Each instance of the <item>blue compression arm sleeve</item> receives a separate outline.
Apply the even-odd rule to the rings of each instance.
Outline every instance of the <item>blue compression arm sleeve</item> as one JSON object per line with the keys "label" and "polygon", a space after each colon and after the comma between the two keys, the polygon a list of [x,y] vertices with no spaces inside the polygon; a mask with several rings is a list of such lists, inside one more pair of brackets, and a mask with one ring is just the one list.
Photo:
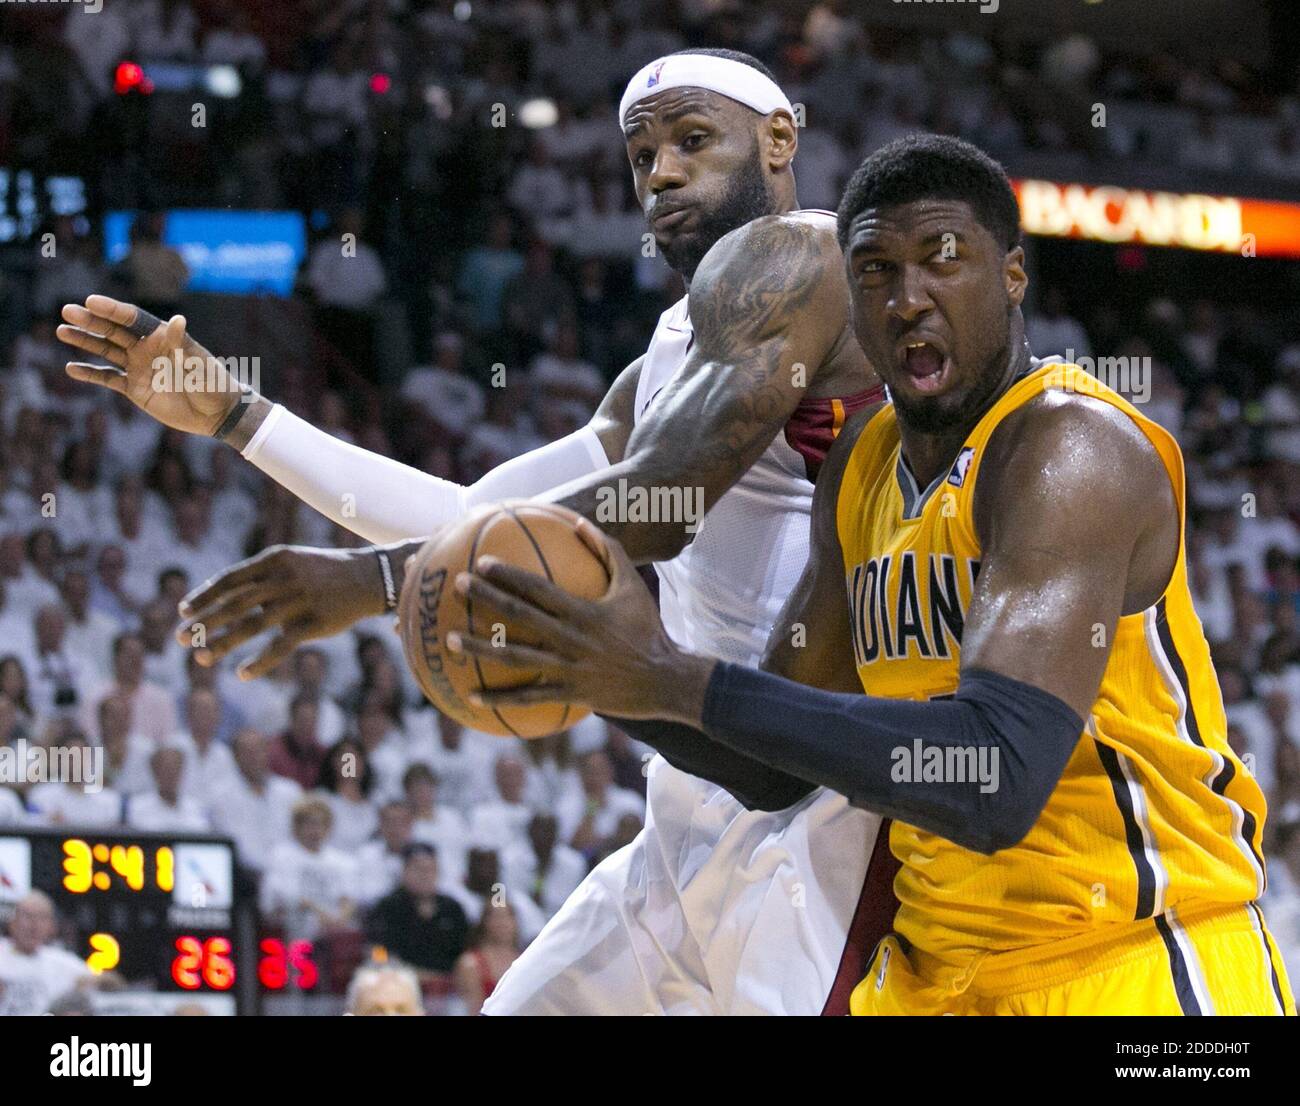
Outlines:
{"label": "blue compression arm sleeve", "polygon": [[720,661],[710,679],[704,703],[703,728],[709,738],[783,772],[838,791],[856,804],[944,837],[964,847],[986,854],[1017,844],[1038,819],[1080,737],[1085,722],[1061,699],[1036,687],[987,670],[964,670],[954,699],[914,701],[820,691],[772,674]]}

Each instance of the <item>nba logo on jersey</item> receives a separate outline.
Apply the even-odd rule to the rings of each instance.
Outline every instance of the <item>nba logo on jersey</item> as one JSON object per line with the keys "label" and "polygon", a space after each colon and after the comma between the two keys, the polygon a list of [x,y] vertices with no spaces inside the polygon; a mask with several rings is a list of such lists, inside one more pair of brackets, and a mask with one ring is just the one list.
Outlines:
{"label": "nba logo on jersey", "polygon": [[652,88],[659,83],[660,77],[665,61],[661,60],[653,68],[647,78],[646,87],[648,89]]}
{"label": "nba logo on jersey", "polygon": [[961,451],[947,479],[947,483],[959,488],[963,485],[966,475],[974,455],[974,448],[965,446]]}

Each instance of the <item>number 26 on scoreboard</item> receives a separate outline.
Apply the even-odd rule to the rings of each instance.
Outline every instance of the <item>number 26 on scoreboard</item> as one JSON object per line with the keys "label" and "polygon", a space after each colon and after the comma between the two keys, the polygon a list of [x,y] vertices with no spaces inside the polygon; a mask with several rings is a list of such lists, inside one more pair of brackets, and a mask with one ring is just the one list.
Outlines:
{"label": "number 26 on scoreboard", "polygon": [[202,940],[193,936],[181,936],[176,938],[175,945],[178,955],[172,960],[171,973],[174,984],[185,990],[198,990],[203,987],[218,991],[229,990],[233,985],[235,977],[235,966],[231,956],[232,948],[231,941],[227,937],[215,936]]}

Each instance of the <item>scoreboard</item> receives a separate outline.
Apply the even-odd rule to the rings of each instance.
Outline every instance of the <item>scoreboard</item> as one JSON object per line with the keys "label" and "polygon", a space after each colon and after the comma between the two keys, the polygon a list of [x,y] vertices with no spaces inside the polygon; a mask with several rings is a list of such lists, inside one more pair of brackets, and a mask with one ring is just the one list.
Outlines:
{"label": "scoreboard", "polygon": [[95,971],[114,971],[133,985],[156,991],[228,996],[237,1012],[252,1013],[257,1001],[259,972],[256,907],[237,875],[234,846],[229,839],[211,836],[8,828],[0,831],[0,917],[7,921],[17,901],[34,888],[51,896],[61,922],[76,935],[69,948]]}

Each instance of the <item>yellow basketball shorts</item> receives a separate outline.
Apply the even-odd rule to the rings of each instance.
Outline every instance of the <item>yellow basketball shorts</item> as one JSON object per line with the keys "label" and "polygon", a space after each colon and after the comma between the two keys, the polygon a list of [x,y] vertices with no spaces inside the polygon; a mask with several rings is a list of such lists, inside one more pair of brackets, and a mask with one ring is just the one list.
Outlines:
{"label": "yellow basketball shorts", "polygon": [[894,934],[882,939],[873,954],[867,976],[856,986],[849,1003],[853,1016],[924,1015],[1296,1015],[1295,1003],[1281,957],[1256,903],[1169,910],[1157,917],[1122,926],[1102,937],[1095,933],[1007,953],[985,954],[961,970],[913,949],[909,954]]}

